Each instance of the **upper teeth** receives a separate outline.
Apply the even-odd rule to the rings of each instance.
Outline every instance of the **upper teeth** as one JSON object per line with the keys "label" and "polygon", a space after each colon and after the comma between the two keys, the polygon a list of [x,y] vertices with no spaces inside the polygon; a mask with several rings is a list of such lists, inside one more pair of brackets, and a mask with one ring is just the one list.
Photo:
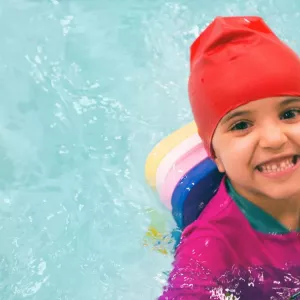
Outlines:
{"label": "upper teeth", "polygon": [[274,171],[284,169],[288,167],[292,167],[293,165],[293,159],[291,156],[291,158],[283,160],[283,161],[276,163],[268,163],[260,166],[260,168],[264,171]]}

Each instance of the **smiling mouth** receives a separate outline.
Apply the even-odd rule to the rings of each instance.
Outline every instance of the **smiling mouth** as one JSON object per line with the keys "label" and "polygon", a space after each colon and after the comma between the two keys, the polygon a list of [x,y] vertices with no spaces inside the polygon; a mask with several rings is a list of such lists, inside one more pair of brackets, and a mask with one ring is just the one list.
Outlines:
{"label": "smiling mouth", "polygon": [[292,168],[297,164],[299,157],[298,155],[294,155],[276,162],[271,162],[262,164],[257,166],[256,168],[259,172],[264,173],[278,173]]}

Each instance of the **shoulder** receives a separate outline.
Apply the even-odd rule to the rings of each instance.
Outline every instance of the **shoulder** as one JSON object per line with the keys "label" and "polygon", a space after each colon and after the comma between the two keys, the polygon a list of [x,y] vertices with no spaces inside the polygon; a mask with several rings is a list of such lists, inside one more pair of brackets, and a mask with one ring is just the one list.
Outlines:
{"label": "shoulder", "polygon": [[175,264],[180,265],[187,265],[197,268],[198,266],[209,269],[212,273],[220,273],[234,263],[235,256],[228,240],[228,236],[226,236],[220,227],[211,223],[202,222],[198,220],[186,228],[182,235],[180,243],[176,250],[175,257]]}
{"label": "shoulder", "polygon": [[215,231],[209,228],[201,228],[191,225],[185,232],[183,237],[179,245],[176,250],[175,257],[173,264],[173,268],[169,276],[167,285],[164,290],[163,294],[158,300],[177,299],[191,300],[198,299],[216,299],[211,298],[213,291],[220,288],[218,278],[233,266],[234,260],[224,242]]}
{"label": "shoulder", "polygon": [[173,267],[168,280],[168,284],[160,300],[171,299],[212,299],[212,292],[220,287],[218,280],[224,273],[231,269],[238,260],[238,250],[235,249],[235,241],[241,238],[243,234],[243,225],[246,229],[245,221],[242,214],[234,202],[228,194],[224,185],[221,185],[217,193],[202,212],[198,219],[191,224],[183,231],[180,243],[176,250]]}
{"label": "shoulder", "polygon": [[214,237],[219,243],[228,244],[232,239],[234,240],[246,231],[248,232],[252,230],[246,218],[235,202],[230,196],[227,191],[224,181],[222,181],[218,191],[204,209],[196,220],[185,229],[182,235],[182,240],[188,237],[192,239],[194,238],[207,236],[208,237]]}
{"label": "shoulder", "polygon": [[180,243],[176,251],[175,260],[195,261],[208,267],[215,272],[224,270],[231,266],[236,260],[238,256],[233,245],[242,238],[244,233],[249,231],[249,226],[244,216],[227,192],[223,183],[217,193],[202,212],[198,219],[191,224],[183,231]]}

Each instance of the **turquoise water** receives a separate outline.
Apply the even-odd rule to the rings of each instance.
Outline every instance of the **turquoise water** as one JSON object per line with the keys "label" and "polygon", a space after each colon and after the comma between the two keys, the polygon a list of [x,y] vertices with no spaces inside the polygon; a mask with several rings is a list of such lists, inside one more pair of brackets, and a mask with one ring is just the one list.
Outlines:
{"label": "turquoise water", "polygon": [[154,299],[159,295],[172,259],[171,255],[165,256],[143,245],[143,238],[151,221],[147,209],[166,214],[169,222],[170,218],[144,181],[144,164],[147,154],[160,139],[192,119],[187,99],[188,49],[193,39],[215,15],[261,14],[278,34],[300,52],[300,5],[298,0],[285,2],[281,0],[225,1],[183,0],[179,1],[145,0],[75,0],[71,1],[9,0],[0,3],[0,74],[1,78],[0,143],[0,299],[11,300],[27,299],[50,300],[117,300]]}

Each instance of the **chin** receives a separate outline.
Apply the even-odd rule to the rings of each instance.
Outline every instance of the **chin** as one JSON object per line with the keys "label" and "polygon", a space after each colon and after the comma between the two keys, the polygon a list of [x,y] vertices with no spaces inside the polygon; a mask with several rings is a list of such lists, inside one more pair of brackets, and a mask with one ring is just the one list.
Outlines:
{"label": "chin", "polygon": [[[295,188],[296,187],[285,187],[281,185],[277,185],[276,187],[271,187],[267,190],[263,191],[260,192],[269,198],[275,200],[285,200],[293,198],[298,195],[300,196],[300,191],[299,187]],[[299,201],[300,203],[300,199],[299,197]]]}

